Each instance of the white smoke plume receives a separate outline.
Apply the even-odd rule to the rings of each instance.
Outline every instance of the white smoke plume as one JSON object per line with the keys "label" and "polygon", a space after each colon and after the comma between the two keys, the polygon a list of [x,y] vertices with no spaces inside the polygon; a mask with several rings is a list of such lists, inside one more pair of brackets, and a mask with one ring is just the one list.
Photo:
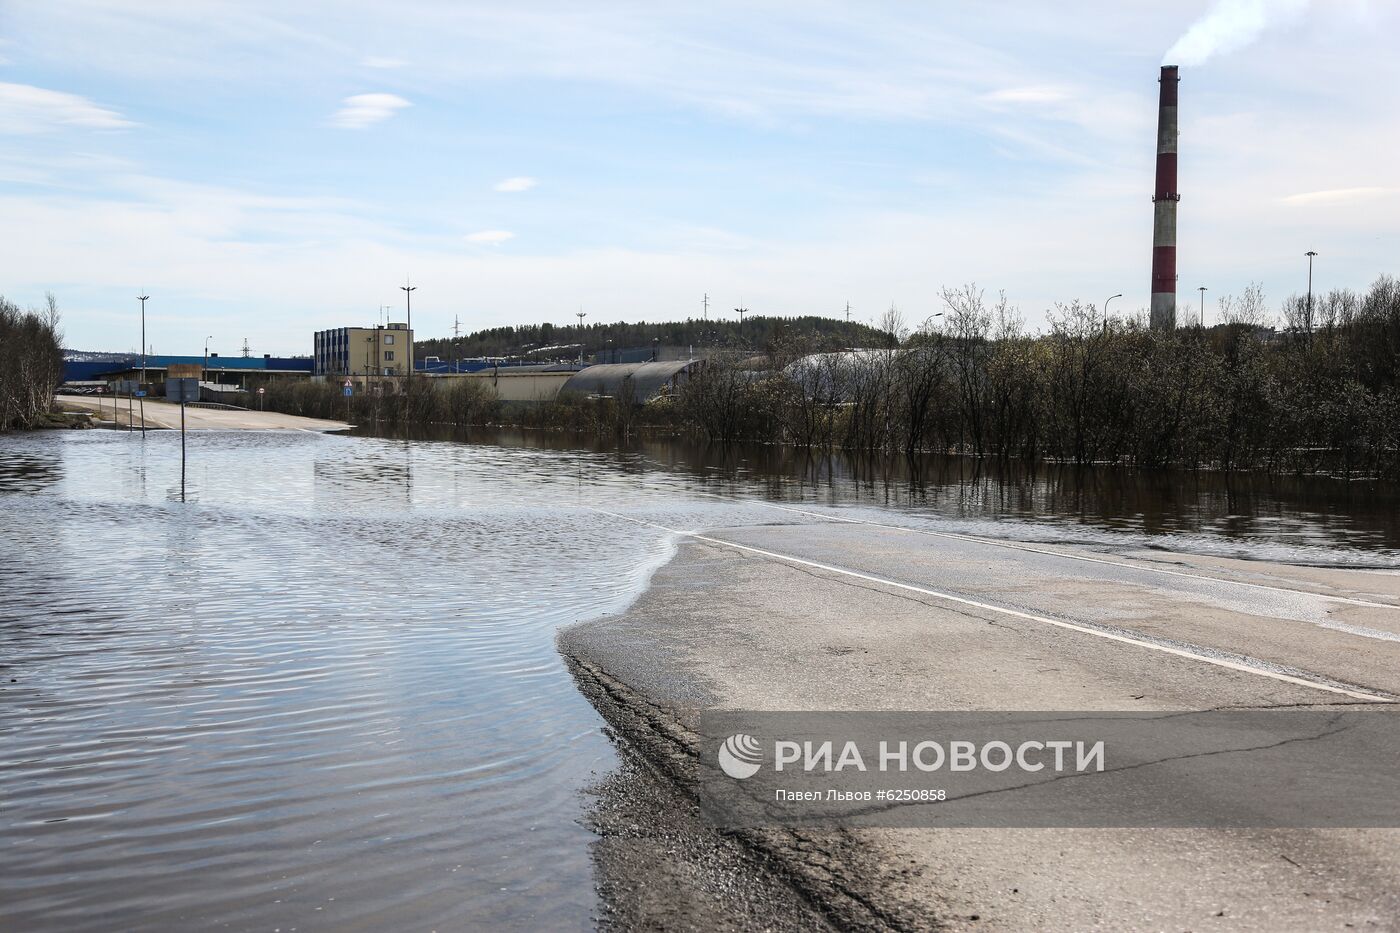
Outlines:
{"label": "white smoke plume", "polygon": [[1219,0],[1208,12],[1194,23],[1166,54],[1164,63],[1192,66],[1201,64],[1213,56],[1246,46],[1267,29],[1296,20],[1305,12],[1310,0]]}

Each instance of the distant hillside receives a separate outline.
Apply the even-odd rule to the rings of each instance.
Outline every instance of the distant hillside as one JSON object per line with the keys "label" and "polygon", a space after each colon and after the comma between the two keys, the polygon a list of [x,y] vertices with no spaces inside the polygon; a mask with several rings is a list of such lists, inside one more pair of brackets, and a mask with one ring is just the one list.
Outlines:
{"label": "distant hillside", "polygon": [[128,352],[85,351],[70,349],[62,350],[64,360],[71,362],[116,362],[134,358],[140,354]]}
{"label": "distant hillside", "polygon": [[813,344],[814,349],[833,349],[849,346],[881,346],[889,339],[887,334],[864,324],[825,317],[807,316],[789,318],[746,316],[741,328],[738,320],[690,320],[666,322],[624,322],[577,325],[531,324],[486,329],[463,335],[453,348],[451,337],[415,340],[418,355],[462,358],[517,355],[542,348],[583,345],[586,353],[602,349],[649,346],[654,339],[663,345],[702,348],[767,349],[777,342],[801,340]]}

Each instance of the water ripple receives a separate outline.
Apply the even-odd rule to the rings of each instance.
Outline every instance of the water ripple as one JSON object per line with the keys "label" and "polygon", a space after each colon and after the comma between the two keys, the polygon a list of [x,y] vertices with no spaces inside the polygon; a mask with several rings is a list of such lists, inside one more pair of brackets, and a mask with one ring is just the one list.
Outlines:
{"label": "water ripple", "polygon": [[1164,517],[1128,508],[1086,522],[1083,502],[1056,483],[1011,491],[981,481],[921,489],[830,471],[824,481],[795,466],[731,457],[711,464],[676,447],[617,452],[274,433],[193,433],[186,503],[180,501],[178,434],[87,431],[0,439],[0,895],[9,927],[72,930],[170,926],[403,928],[587,928],[595,900],[578,789],[614,761],[597,715],[575,690],[553,646],[558,626],[623,609],[674,546],[662,531],[608,517],[610,510],[676,529],[822,520],[765,506],[765,499],[878,516],[895,506],[910,523],[1031,540],[1071,540],[1105,547],[1170,542],[1228,554],[1248,535],[1266,538],[1272,556],[1396,565],[1391,526],[1261,502],[1249,515],[1185,508]]}

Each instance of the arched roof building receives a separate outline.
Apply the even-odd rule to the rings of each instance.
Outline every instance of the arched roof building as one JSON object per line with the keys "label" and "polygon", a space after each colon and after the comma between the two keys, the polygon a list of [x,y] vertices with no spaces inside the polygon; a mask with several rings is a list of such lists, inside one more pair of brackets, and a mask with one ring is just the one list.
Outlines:
{"label": "arched roof building", "polygon": [[645,403],[682,384],[694,368],[704,364],[701,360],[610,364],[593,365],[579,371],[569,378],[560,391],[620,398],[629,394],[638,403]]}

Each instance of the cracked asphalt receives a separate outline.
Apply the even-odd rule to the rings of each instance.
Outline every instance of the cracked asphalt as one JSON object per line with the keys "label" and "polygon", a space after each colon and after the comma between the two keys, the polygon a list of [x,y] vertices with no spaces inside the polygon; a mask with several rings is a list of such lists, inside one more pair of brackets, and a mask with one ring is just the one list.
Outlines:
{"label": "cracked asphalt", "polygon": [[[680,727],[699,710],[1193,710],[1223,708],[1381,704],[1400,695],[1400,574],[1362,570],[1331,570],[1169,554],[1093,554],[1062,546],[1027,548],[881,526],[809,519],[800,524],[729,527],[680,536],[677,554],[626,613],[567,630],[559,641],[567,658],[617,685],[599,708],[647,705],[649,723],[672,718]],[[1400,830],[872,829],[843,834],[839,845],[805,840],[823,854],[823,876],[870,911],[840,916],[842,926],[944,929],[1267,930],[1400,929]],[[787,841],[757,839],[780,864],[801,864]],[[610,716],[624,740],[640,740],[641,728]],[[669,927],[703,926],[671,917]]]}

